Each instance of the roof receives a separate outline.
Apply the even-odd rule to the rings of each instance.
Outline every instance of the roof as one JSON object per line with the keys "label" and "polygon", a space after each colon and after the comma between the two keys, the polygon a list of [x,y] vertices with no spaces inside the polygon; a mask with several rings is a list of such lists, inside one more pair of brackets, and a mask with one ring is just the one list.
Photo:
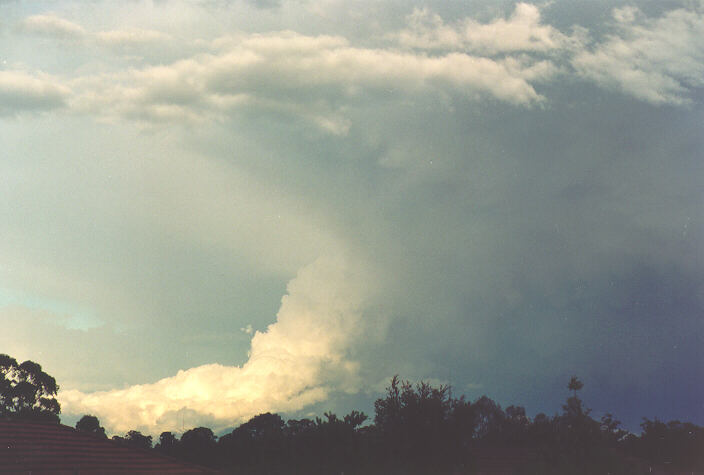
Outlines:
{"label": "roof", "polygon": [[478,447],[470,449],[474,461],[475,469],[474,473],[478,475],[506,475],[515,473],[518,469],[536,461],[538,457],[538,453],[534,450],[527,448],[495,447]]}
{"label": "roof", "polygon": [[216,471],[166,457],[153,451],[129,447],[111,440],[99,438],[64,425],[18,421],[0,421],[0,473],[33,474],[107,474],[206,474],[218,473]]}

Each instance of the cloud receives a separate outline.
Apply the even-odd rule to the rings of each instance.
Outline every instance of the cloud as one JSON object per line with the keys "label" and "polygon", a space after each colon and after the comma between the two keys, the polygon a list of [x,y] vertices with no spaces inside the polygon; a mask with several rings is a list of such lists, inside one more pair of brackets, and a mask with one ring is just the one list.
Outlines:
{"label": "cloud", "polygon": [[[488,23],[481,23],[470,17],[448,24],[437,14],[426,8],[417,8],[407,17],[408,27],[390,36],[403,47],[418,50],[465,52],[488,56],[522,53],[523,65],[528,65],[541,55],[551,55],[558,65],[550,64],[552,73],[542,76],[550,78],[563,66],[571,65],[575,76],[593,80],[601,87],[621,91],[649,103],[682,105],[689,103],[693,89],[702,87],[704,82],[704,11],[701,2],[689,9],[682,8],[668,11],[658,18],[648,18],[638,8],[630,6],[614,9],[612,13],[614,33],[605,36],[603,40],[593,43],[590,50],[584,50],[590,31],[584,28],[574,27],[570,36],[552,26],[542,23],[539,6],[519,2],[508,19],[498,18]],[[530,83],[535,79],[523,75]]]}
{"label": "cloud", "polygon": [[138,29],[133,29],[113,30],[97,32],[94,36],[99,42],[109,46],[127,46],[146,45],[154,43],[169,41],[170,36],[162,32],[146,29]]}
{"label": "cloud", "polygon": [[29,16],[20,22],[19,27],[21,31],[29,34],[50,37],[57,40],[79,40],[100,45],[111,48],[118,48],[152,46],[172,40],[171,36],[165,33],[151,29],[133,28],[116,29],[103,31],[90,31],[78,24],[51,14]]}
{"label": "cloud", "polygon": [[[110,119],[125,118],[146,123],[216,121],[243,110],[255,110],[279,116],[301,118],[319,128],[335,135],[346,135],[352,125],[344,112],[345,105],[389,93],[400,94],[434,93],[459,95],[472,99],[490,97],[516,105],[529,106],[543,100],[531,84],[552,77],[556,70],[551,63],[518,58],[494,59],[453,51],[437,56],[379,48],[355,47],[344,37],[325,35],[312,36],[289,31],[281,31],[266,34],[246,34],[228,35],[209,42],[209,53],[200,53],[166,64],[73,77],[72,84],[77,92],[71,99],[72,108]],[[23,20],[22,25],[25,32],[52,36],[62,39],[81,39],[87,44],[94,43],[119,50],[174,42],[173,37],[157,30],[135,28],[90,32],[79,25],[53,15],[36,15]],[[511,19],[521,22],[526,13],[520,7]],[[200,49],[208,46],[208,41],[199,40]]]}
{"label": "cloud", "polygon": [[20,24],[21,29],[28,33],[68,40],[69,39],[80,39],[87,35],[86,29],[79,25],[54,15],[35,15],[26,18]]}
{"label": "cloud", "polygon": [[246,0],[246,2],[256,7],[256,8],[267,9],[280,7],[281,3],[281,0]]}
{"label": "cloud", "polygon": [[249,359],[243,366],[205,365],[178,372],[175,376],[163,379],[155,383],[131,386],[125,389],[84,393],[77,390],[62,390],[59,395],[65,413],[76,414],[88,413],[97,415],[110,431],[120,432],[135,428],[156,434],[160,431],[177,429],[184,410],[188,413],[191,422],[208,420],[218,429],[231,426],[261,412],[272,411],[293,411],[326,399],[332,390],[352,390],[356,383],[357,364],[347,358],[348,348],[361,333],[363,308],[370,294],[369,276],[357,262],[336,255],[320,258],[301,270],[289,284],[275,322],[263,332],[257,331],[252,338]]}
{"label": "cloud", "polygon": [[127,120],[149,125],[172,123],[194,124],[224,120],[234,115],[256,113],[286,120],[295,118],[336,136],[345,136],[354,125],[348,109],[365,102],[394,100],[428,94],[450,104],[452,96],[473,100],[490,98],[518,106],[532,106],[547,100],[535,87],[552,81],[558,76],[588,78],[603,87],[620,90],[651,103],[686,104],[692,88],[701,86],[704,75],[702,13],[697,10],[673,10],[656,19],[647,19],[637,8],[629,7],[613,10],[614,28],[618,31],[584,52],[588,30],[574,27],[571,36],[542,21],[540,6],[518,2],[509,16],[482,22],[470,17],[447,23],[429,8],[416,9],[407,17],[408,27],[386,36],[405,48],[358,46],[343,36],[304,34],[285,30],[261,34],[251,33],[230,34],[211,40],[181,41],[156,29],[124,28],[91,31],[71,21],[50,14],[30,16],[20,24],[25,32],[97,44],[119,52],[130,52],[125,61],[138,60],[139,66],[78,75],[69,83],[75,93],[69,100],[72,110],[93,115],[105,120]]}
{"label": "cloud", "polygon": [[678,9],[670,11],[657,18],[648,18],[636,7],[627,7],[613,10],[615,33],[607,36],[604,42],[599,43],[591,50],[576,55],[571,62],[580,76],[593,80],[601,86],[611,89],[620,90],[641,100],[656,104],[669,104],[680,105],[689,103],[692,90],[704,86],[704,8],[702,4],[692,9]]}
{"label": "cloud", "polygon": [[385,91],[406,94],[429,92],[451,93],[471,98],[489,96],[512,104],[528,106],[542,100],[530,81],[546,80],[555,70],[546,62],[528,64],[514,59],[501,60],[451,53],[437,57],[390,50],[352,47],[344,38],[329,36],[308,36],[290,32],[222,38],[213,43],[214,53],[202,54],[166,65],[80,78],[74,81],[75,89],[82,91],[72,100],[75,108],[111,118],[130,118],[148,122],[217,120],[235,112],[254,108],[286,116],[297,116],[333,134],[344,135],[351,125],[343,113],[343,104],[361,101]]}
{"label": "cloud", "polygon": [[46,110],[55,109],[63,106],[70,92],[68,88],[62,85],[54,78],[45,74],[33,75],[23,71],[0,71],[0,115],[10,115],[21,112],[30,111],[36,112]]}
{"label": "cloud", "polygon": [[525,52],[546,52],[563,48],[572,40],[555,28],[541,23],[540,9],[536,6],[526,3],[517,3],[509,19],[497,18],[489,23],[481,23],[471,18],[466,18],[451,25],[445,24],[442,18],[428,9],[415,8],[407,18],[408,28],[392,36],[403,46],[416,49],[443,50],[458,50],[491,55],[502,53]]}

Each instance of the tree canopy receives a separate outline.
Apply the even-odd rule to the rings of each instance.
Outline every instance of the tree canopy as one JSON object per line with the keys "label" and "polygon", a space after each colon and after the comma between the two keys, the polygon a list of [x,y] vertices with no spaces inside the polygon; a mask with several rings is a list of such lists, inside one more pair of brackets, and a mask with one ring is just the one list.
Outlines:
{"label": "tree canopy", "polygon": [[29,360],[19,363],[13,358],[6,354],[0,354],[0,417],[18,419],[52,422],[59,422],[60,405],[56,398],[59,387],[53,377],[43,371],[41,365]]}
{"label": "tree canopy", "polygon": [[[399,376],[392,378],[384,394],[376,400],[373,422],[365,424],[368,416],[355,410],[342,417],[327,411],[322,417],[284,420],[280,415],[267,412],[256,416],[218,437],[207,427],[190,428],[179,438],[170,432],[162,432],[154,449],[164,454],[230,473],[247,473],[251,475],[319,475],[337,473],[356,475],[406,474],[439,475],[476,473],[483,463],[496,463],[496,455],[491,455],[487,462],[481,462],[483,454],[498,454],[518,461],[514,468],[521,473],[537,475],[591,475],[599,473],[615,473],[627,475],[647,472],[652,468],[666,474],[670,470],[704,470],[704,428],[689,423],[643,420],[643,435],[637,436],[626,431],[612,414],[606,413],[597,421],[591,415],[591,411],[577,395],[584,385],[576,376],[569,381],[562,411],[551,417],[541,413],[531,419],[523,406],[511,405],[505,408],[485,395],[471,401],[462,396],[453,399],[449,386],[400,380]],[[130,430],[125,436],[113,439],[148,449],[152,439]],[[86,416],[84,421],[92,427],[100,425]]]}
{"label": "tree canopy", "polygon": [[[327,411],[323,417],[284,420],[279,414],[259,414],[219,437],[206,427],[192,428],[178,437],[170,432],[163,432],[152,449],[152,437],[135,430],[111,438],[115,442],[146,450],[156,450],[166,455],[228,472],[256,475],[322,474],[339,473],[362,475],[401,474],[475,474],[482,453],[518,454],[521,473],[547,475],[612,473],[627,474],[646,473],[653,467],[661,473],[671,470],[704,471],[704,428],[688,422],[643,419],[641,436],[627,432],[612,414],[606,413],[598,421],[591,417],[591,411],[576,394],[585,385],[576,377],[571,377],[562,411],[551,417],[541,413],[530,419],[524,407],[512,405],[504,409],[486,395],[471,401],[462,396],[454,399],[448,385],[435,386],[427,382],[410,383],[395,376],[384,394],[375,401],[373,423],[365,424],[368,416],[355,410],[342,417]],[[41,366],[29,360],[21,364],[7,355],[0,355],[0,417],[38,419],[58,421],[59,406],[55,398],[58,387],[54,379],[42,371]],[[105,438],[105,430],[94,415],[85,415],[75,424],[78,430]]]}
{"label": "tree canopy", "polygon": [[88,433],[96,436],[102,438],[106,438],[105,429],[101,426],[99,421],[97,417],[92,415],[84,415],[76,424],[76,429],[82,432]]}

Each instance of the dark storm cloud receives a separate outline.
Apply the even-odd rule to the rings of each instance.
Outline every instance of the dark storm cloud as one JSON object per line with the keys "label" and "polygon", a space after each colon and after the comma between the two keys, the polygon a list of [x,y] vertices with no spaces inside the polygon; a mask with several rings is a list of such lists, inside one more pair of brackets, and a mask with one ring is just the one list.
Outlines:
{"label": "dark storm cloud", "polygon": [[[619,401],[616,408],[599,398],[600,410],[620,413],[633,429],[662,391],[658,377],[662,366],[684,365],[696,373],[702,369],[691,344],[701,336],[702,307],[696,284],[701,276],[703,235],[699,154],[703,144],[694,124],[701,120],[701,112],[672,109],[665,111],[622,98],[567,87],[551,96],[570,98],[540,111],[484,110],[475,114],[458,111],[446,117],[414,121],[412,111],[385,117],[386,127],[400,126],[378,153],[382,156],[395,147],[402,147],[408,169],[391,177],[380,169],[368,182],[377,182],[374,215],[361,212],[351,220],[350,234],[370,232],[373,237],[358,236],[390,271],[399,318],[391,324],[382,347],[371,352],[373,361],[387,375],[405,371],[417,377],[454,374],[455,381],[483,382],[485,392],[497,392],[506,403],[523,402],[534,410],[554,411],[564,395],[563,380],[576,371],[596,388],[638,388],[640,410]],[[671,372],[670,394],[686,394],[691,385],[682,372]],[[660,417],[685,417],[702,412],[697,406],[683,404],[679,412],[668,409]],[[650,281],[651,291],[662,286],[645,304],[629,307],[644,292],[643,281]],[[681,338],[688,354],[671,352],[677,339]],[[415,142],[423,130],[431,139]],[[406,354],[404,363],[392,356],[396,354]],[[682,329],[669,334],[663,328]],[[413,175],[426,172],[423,180]]]}

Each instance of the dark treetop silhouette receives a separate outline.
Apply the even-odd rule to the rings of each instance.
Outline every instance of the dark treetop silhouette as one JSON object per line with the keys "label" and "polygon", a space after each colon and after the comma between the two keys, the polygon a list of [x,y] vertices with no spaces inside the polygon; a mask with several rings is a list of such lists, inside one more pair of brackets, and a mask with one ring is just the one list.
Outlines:
{"label": "dark treetop silhouette", "polygon": [[56,395],[59,388],[54,378],[43,371],[40,365],[32,361],[25,361],[21,364],[7,354],[0,354],[0,417],[7,418],[18,418],[59,423],[60,405],[56,399]]}
{"label": "dark treetop silhouette", "polygon": [[[366,415],[356,410],[341,418],[326,412],[322,418],[283,421],[280,415],[268,413],[258,415],[218,438],[209,428],[199,427],[187,431],[179,438],[170,432],[163,432],[152,450],[152,437],[133,430],[122,436],[112,436],[114,441],[231,473],[264,474],[469,474],[473,473],[572,474],[704,473],[704,428],[688,423],[644,419],[640,436],[622,429],[618,420],[608,412],[597,422],[578,395],[584,384],[573,376],[567,386],[569,393],[561,412],[551,417],[541,413],[530,419],[522,406],[510,406],[505,409],[485,395],[471,402],[464,397],[452,398],[449,386],[435,387],[425,381],[415,384],[393,377],[384,396],[376,400],[374,422],[365,426]],[[0,355],[0,415],[9,418],[58,422],[59,406],[55,398],[58,387],[53,378],[42,371],[41,366],[30,361],[19,364],[8,355]],[[104,439],[105,433],[96,416],[86,415],[76,425],[78,430]]]}
{"label": "dark treetop silhouette", "polygon": [[101,426],[97,417],[92,415],[84,415],[76,424],[76,429],[82,432],[89,433],[101,438],[106,438],[105,429]]}

